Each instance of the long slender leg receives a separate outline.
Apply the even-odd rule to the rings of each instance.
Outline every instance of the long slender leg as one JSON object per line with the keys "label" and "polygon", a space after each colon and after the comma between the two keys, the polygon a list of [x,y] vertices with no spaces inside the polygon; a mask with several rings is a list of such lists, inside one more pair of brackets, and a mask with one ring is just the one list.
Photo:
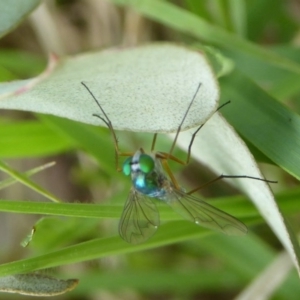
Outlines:
{"label": "long slender leg", "polygon": [[88,87],[84,82],[81,82],[81,83],[86,89],[90,94],[100,109],[104,116],[105,117],[101,117],[101,116],[97,114],[94,114],[92,115],[98,118],[104,122],[110,131],[113,138],[114,147],[115,149],[115,154],[116,168],[119,172],[121,170],[119,167],[119,156],[130,156],[134,155],[130,152],[122,153],[119,148],[118,144],[118,140],[113,127],[112,123],[107,115],[103,109],[101,105],[94,95]]}
{"label": "long slender leg", "polygon": [[[170,159],[172,155],[172,153],[174,149],[180,132],[183,124],[193,103],[197,95],[202,83],[200,82],[192,99],[189,105],[181,122],[178,128],[174,139],[169,152],[167,155],[166,159]],[[188,164],[190,159],[192,146],[195,138],[197,134],[204,125],[206,123],[202,124],[201,124],[192,135],[192,136],[188,149],[187,157],[185,163],[186,164]],[[227,102],[217,108],[216,112],[226,105],[230,103],[230,101]],[[154,142],[156,139],[156,135],[153,140]],[[153,144],[152,145],[152,149],[154,149]]]}
{"label": "long slender leg", "polygon": [[168,155],[167,159],[171,156],[176,144],[177,139],[180,132],[183,124],[193,103],[200,88],[201,84],[201,82],[200,82],[188,107],[180,124],[178,128],[174,139]]}
{"label": "long slender leg", "polygon": [[214,179],[196,188],[188,192],[187,194],[192,194],[197,191],[202,189],[222,179],[227,178],[239,178],[250,179],[262,181],[268,183],[277,183],[277,181],[274,181],[261,178],[244,175],[224,175],[222,174]]}
{"label": "long slender leg", "polygon": [[[196,91],[180,124],[178,128],[174,139],[171,147],[169,153],[161,152],[156,153],[156,157],[160,159],[162,163],[163,167],[168,174],[172,182],[177,189],[180,189],[179,185],[176,180],[168,164],[168,158],[181,164],[188,164],[190,159],[192,146],[195,138],[198,133],[205,123],[200,125],[195,131],[192,135],[192,137],[188,147],[187,157],[185,162],[179,159],[172,155],[174,149],[180,132],[183,124],[198,92],[200,88],[201,84],[200,82]],[[186,194],[191,194],[212,184],[215,182],[224,178],[241,178],[257,180],[262,181],[269,183],[277,183],[277,181],[274,181],[256,177],[244,175],[224,175],[222,174],[216,178],[194,189]],[[154,134],[151,150],[154,150],[157,134]],[[219,110],[231,102],[228,100],[227,102],[218,107],[215,112],[219,111]]]}
{"label": "long slender leg", "polygon": [[153,136],[153,138],[151,148],[151,152],[155,151],[154,150],[157,138],[157,134],[156,132]]}
{"label": "long slender leg", "polygon": [[[200,130],[205,124],[201,124],[195,131],[192,135],[192,137],[188,147],[187,157],[185,162],[179,159],[172,155],[179,133],[192,104],[200,88],[201,82],[198,86],[196,91],[180,124],[178,128],[169,153],[161,152],[156,152],[156,157],[161,160],[164,169],[169,176],[175,188],[180,189],[180,187],[171,170],[168,163],[168,158],[181,164],[188,164],[190,159],[192,146],[195,138],[197,134]],[[273,181],[261,178],[251,176],[243,175],[223,175],[223,174],[208,182],[207,183],[196,188],[186,194],[191,194],[212,184],[215,182],[224,178],[243,178],[256,180],[263,181],[269,183],[277,183],[277,181]],[[154,134],[151,150],[152,151],[154,150],[157,134]],[[226,105],[230,103],[228,100],[227,102],[218,107],[215,112],[219,111],[222,108]]]}
{"label": "long slender leg", "polygon": [[[188,150],[187,156],[185,164],[188,164],[190,160],[192,146],[195,138],[198,133],[200,130],[205,124],[206,123],[202,124],[195,130],[195,131],[192,135],[192,137],[189,145]],[[230,101],[227,101],[227,102],[223,104],[216,109],[215,113],[225,106],[226,105],[230,103]]]}
{"label": "long slender leg", "polygon": [[180,187],[172,172],[170,168],[167,160],[165,159],[161,159],[162,164],[165,171],[166,171],[170,178],[173,184],[176,189],[180,190]]}
{"label": "long slender leg", "polygon": [[[185,120],[195,98],[200,88],[201,84],[200,82],[195,93],[182,120],[177,130],[176,135],[171,146],[169,153],[162,152],[160,152],[164,154],[166,159],[172,159],[181,163],[181,161],[176,159],[175,157],[175,160],[173,155],[172,157],[172,153],[175,147],[178,136],[182,126]],[[157,133],[155,133],[153,137],[151,148],[151,152],[155,151],[154,150],[157,138]]]}
{"label": "long slender leg", "polygon": [[156,157],[160,159],[164,159],[168,160],[169,159],[174,161],[182,165],[186,165],[186,163],[178,158],[172,155],[169,155],[169,153],[158,151],[160,152],[156,152]]}

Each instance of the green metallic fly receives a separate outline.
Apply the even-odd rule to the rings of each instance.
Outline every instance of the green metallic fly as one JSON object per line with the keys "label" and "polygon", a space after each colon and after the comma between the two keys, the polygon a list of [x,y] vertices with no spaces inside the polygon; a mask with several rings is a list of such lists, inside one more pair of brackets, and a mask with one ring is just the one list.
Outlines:
{"label": "green metallic fly", "polygon": [[184,218],[198,225],[230,235],[243,235],[247,233],[247,227],[240,221],[234,217],[214,207],[191,194],[205,186],[223,178],[247,178],[269,182],[273,182],[263,179],[244,175],[240,176],[222,175],[204,185],[190,192],[186,192],[177,182],[168,164],[169,159],[185,165],[189,162],[193,142],[198,132],[204,124],[198,127],[192,136],[188,151],[186,162],[184,162],[172,155],[172,153],[183,124],[200,88],[201,84],[199,84],[195,93],[177,130],[173,143],[169,152],[154,152],[157,134],[154,134],[150,155],[141,148],[134,153],[123,153],[119,150],[117,138],[112,123],[100,104],[86,84],[82,82],[83,85],[91,95],[101,110],[103,116],[95,114],[92,115],[102,120],[108,127],[112,135],[115,147],[116,164],[118,171],[119,156],[128,156],[121,169],[126,176],[131,176],[132,186],[121,217],[119,225],[119,234],[127,243],[138,244],[144,242],[152,236],[156,231],[160,223],[158,210],[153,200],[157,199],[164,202]]}

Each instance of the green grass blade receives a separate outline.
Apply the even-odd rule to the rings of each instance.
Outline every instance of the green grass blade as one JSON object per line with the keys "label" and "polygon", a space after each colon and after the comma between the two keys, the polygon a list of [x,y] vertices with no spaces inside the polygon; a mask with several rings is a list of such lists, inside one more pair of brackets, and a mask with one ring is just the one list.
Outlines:
{"label": "green grass blade", "polygon": [[[29,177],[55,165],[55,162],[51,162],[49,163],[48,163],[30,170],[23,174]],[[18,181],[14,178],[8,178],[8,179],[1,181],[0,182],[0,189],[2,189],[11,185],[17,182]]]}
{"label": "green grass blade", "polygon": [[[100,238],[85,242],[46,254],[31,258],[9,263],[3,264],[0,267],[0,276],[12,275],[13,274],[30,272],[35,270],[53,267],[90,260],[108,256],[135,252],[158,247],[190,239],[202,237],[210,233],[209,231],[194,225],[188,222],[182,221],[175,224],[172,222],[162,225],[153,238],[147,242],[136,246],[126,243],[118,236],[107,238]],[[174,233],[174,226],[178,229]]]}
{"label": "green grass blade", "polygon": [[300,74],[300,65],[257,45],[228,32],[222,28],[212,25],[205,20],[168,2],[157,0],[137,0],[133,1],[123,0],[110,0],[110,1],[119,5],[130,6],[142,14],[154,20],[181,32],[188,34],[205,41],[226,49],[230,49],[230,51],[239,53],[243,56],[252,56],[259,60],[263,61],[283,69]]}
{"label": "green grass blade", "polygon": [[[106,218],[119,219],[121,215],[123,207],[123,203],[118,205],[89,204],[73,203],[58,203],[38,202],[22,201],[0,200],[0,211],[3,212],[29,214],[37,214],[57,216],[92,218]],[[254,206],[243,196],[236,196],[232,197],[224,197],[217,199],[210,203],[216,207],[229,213],[239,218],[247,219],[248,218],[255,218],[259,217],[258,213]],[[285,214],[291,214],[299,212],[300,208],[298,204],[298,200],[300,196],[300,189],[295,189],[276,195],[276,199],[279,206]],[[160,212],[161,220],[178,220],[183,219],[166,205],[159,205],[158,207]],[[123,198],[123,196],[119,196],[118,197]]]}
{"label": "green grass blade", "polygon": [[0,157],[4,158],[33,157],[54,155],[73,148],[73,146],[68,139],[62,137],[45,125],[38,121],[23,121],[14,123],[2,122],[0,124]]}
{"label": "green grass blade", "polygon": [[[58,266],[64,264],[74,263],[93,259],[110,255],[129,253],[153,248],[183,241],[202,237],[214,233],[186,221],[170,222],[161,226],[158,231],[152,239],[146,243],[135,246],[127,244],[119,236],[93,240],[65,248],[60,250],[36,257],[6,264],[0,266],[0,275],[4,276],[17,273],[28,272],[39,269]],[[37,213],[58,215],[94,217],[119,218],[122,208],[121,206],[107,207],[100,205],[76,204],[36,203],[0,201],[0,211],[11,211],[27,213]],[[283,211],[287,213],[295,213],[299,212],[299,208],[298,201],[300,193],[298,189],[278,196],[279,201],[278,203]],[[228,212],[235,212],[244,216],[248,219],[247,224],[254,223],[262,219],[253,217],[258,215],[255,210],[248,202],[242,201],[242,197],[235,198],[236,204],[230,203],[236,209]],[[163,220],[181,218],[172,211],[166,207],[160,206],[161,216]],[[222,200],[216,201],[226,206],[218,205],[219,208],[225,208],[229,201]]]}
{"label": "green grass blade", "polygon": [[275,100],[236,69],[231,75],[220,80],[222,93],[221,103],[231,99],[232,103],[228,109],[224,109],[222,113],[241,135],[249,141],[258,149],[275,163],[295,177],[300,179],[300,120],[299,116],[288,109],[283,105]]}
{"label": "green grass blade", "polygon": [[29,179],[27,176],[20,173],[14,170],[5,164],[4,162],[0,161],[0,170],[1,170],[6,173],[12,177],[16,180],[28,187],[52,201],[57,202],[61,202],[61,200],[50,193],[43,188],[38,185]]}

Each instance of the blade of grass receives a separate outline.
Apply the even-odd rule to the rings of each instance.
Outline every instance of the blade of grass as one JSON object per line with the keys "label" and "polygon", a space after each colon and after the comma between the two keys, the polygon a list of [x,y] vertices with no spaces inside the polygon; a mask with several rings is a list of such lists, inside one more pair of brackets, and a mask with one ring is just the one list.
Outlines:
{"label": "blade of grass", "polygon": [[[111,218],[116,219],[120,218],[123,207],[123,203],[118,205],[89,204],[73,203],[58,203],[38,202],[22,201],[0,200],[0,212],[31,214],[36,214],[71,217],[96,218]],[[212,201],[209,201],[210,204],[239,218],[258,218],[258,213],[254,206],[243,196],[233,196],[229,197],[216,198]],[[300,189],[295,189],[276,195],[277,203],[285,214],[291,214],[298,213],[300,209],[298,202],[300,195]],[[159,205],[158,208],[160,212],[161,220],[179,220],[182,218],[167,206],[163,205]],[[115,197],[124,199],[124,194]],[[118,202],[122,202],[118,198]]]}
{"label": "blade of grass", "polygon": [[[202,237],[211,233],[207,230],[184,221],[175,224],[172,222],[162,225],[154,237],[149,241],[143,244],[137,245],[132,245],[125,242],[118,236],[107,238],[100,238],[85,242],[43,255],[32,258],[26,259],[0,265],[0,276],[5,276],[20,273],[30,272],[35,270],[53,267],[90,260],[108,256],[135,252],[158,247],[190,239]],[[174,227],[178,228],[174,233]]]}
{"label": "blade of grass", "polygon": [[229,0],[229,12],[233,29],[236,34],[241,37],[245,37],[246,35],[247,28],[246,27],[246,19],[247,21],[246,14],[246,4],[245,0],[237,1],[233,0]]}
{"label": "blade of grass", "polygon": [[226,49],[229,49],[233,52],[237,52],[243,55],[250,55],[261,61],[266,62],[279,68],[284,69],[300,74],[300,65],[270,51],[226,31],[226,30],[210,24],[208,22],[194,14],[165,1],[155,0],[136,0],[132,1],[124,0],[109,0],[118,5],[129,6],[146,16],[150,18],[174,29],[193,36],[200,39]]}
{"label": "blade of grass", "polygon": [[30,188],[40,194],[54,202],[61,202],[61,200],[50,193],[43,188],[38,185],[29,179],[27,176],[20,173],[14,170],[5,164],[4,162],[0,161],[0,170],[1,170],[9,175],[19,182]]}
{"label": "blade of grass", "polygon": [[299,152],[300,144],[300,120],[299,116],[288,109],[283,105],[275,100],[236,69],[227,77],[221,78],[220,82],[222,93],[221,102],[225,102],[231,99],[232,103],[230,109],[224,109],[222,113],[230,123],[234,126],[237,131],[263,153],[279,166],[295,177],[300,179],[300,156]]}
{"label": "blade of grass", "polygon": [[[241,278],[249,280],[255,278],[276,259],[276,251],[269,245],[260,238],[250,233],[247,238],[239,239],[228,239],[228,237],[220,235],[216,237],[209,236],[199,241],[191,242],[196,255],[205,252],[211,253],[222,261],[226,268],[231,270],[235,273],[238,273]],[[293,295],[297,294],[296,290],[300,291],[299,282],[296,272],[293,272],[284,285],[278,287],[277,294],[286,299],[294,299]],[[270,273],[269,280],[271,281],[275,280]],[[288,267],[292,267],[291,262]],[[256,297],[252,297],[251,299],[256,299]],[[252,264],[248,264],[250,260]],[[279,272],[275,272],[275,276]]]}
{"label": "blade of grass", "polygon": [[14,122],[0,122],[0,134],[1,138],[0,143],[0,157],[5,158],[28,157],[47,156],[63,152],[73,148],[72,143],[64,137],[62,137],[48,127],[38,121],[33,121]]}
{"label": "blade of grass", "polygon": [[[51,162],[43,165],[30,170],[24,173],[25,176],[29,177],[55,165],[55,162]],[[8,178],[8,179],[1,181],[0,182],[0,189],[6,188],[7,187],[17,182],[18,181],[14,178]]]}
{"label": "blade of grass", "polygon": [[[264,271],[259,274],[251,284],[238,295],[235,299],[236,300],[257,299],[261,297],[264,299],[270,299],[286,278],[288,273],[289,273],[293,266],[292,262],[289,256],[286,252],[281,252],[276,258],[273,262],[268,265]],[[299,284],[294,288],[293,292],[294,294]],[[292,299],[289,296],[288,299]]]}
{"label": "blade of grass", "polygon": [[[147,243],[135,246],[127,244],[118,237],[113,237],[101,239],[97,239],[87,242],[68,247],[63,249],[40,256],[6,264],[0,266],[0,275],[4,276],[6,275],[32,271],[39,269],[84,261],[106,256],[127,253],[149,249],[183,241],[202,237],[213,233],[186,221],[179,222],[170,222],[161,226],[155,236]],[[93,217],[108,217],[119,218],[121,211],[121,207],[115,207],[110,211],[99,205],[68,204],[44,203],[44,208],[40,205],[41,212],[46,214],[50,212],[60,215],[63,214],[76,216],[83,215]],[[288,209],[294,212],[299,211],[298,199],[299,197],[299,190],[292,193],[282,199],[280,206],[285,211],[285,204]],[[165,216],[163,207],[159,207],[163,218],[167,219],[166,216],[170,217],[173,213],[176,219],[179,217],[169,210]],[[78,206],[78,211],[74,213],[69,210],[70,207]],[[14,206],[17,207],[21,203],[17,202]],[[29,207],[29,211],[32,211],[32,207]],[[13,208],[13,204],[9,207]],[[45,209],[50,207],[50,210]],[[9,204],[7,200],[6,204]],[[36,213],[39,213],[37,209]]]}

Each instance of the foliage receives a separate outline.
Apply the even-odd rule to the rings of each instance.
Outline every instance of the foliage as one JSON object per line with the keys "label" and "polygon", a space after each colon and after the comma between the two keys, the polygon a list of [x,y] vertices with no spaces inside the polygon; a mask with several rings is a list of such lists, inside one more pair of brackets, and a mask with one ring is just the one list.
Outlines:
{"label": "foliage", "polygon": [[[185,222],[163,205],[159,205],[162,224],[155,236],[146,243],[136,246],[126,244],[117,235],[117,222],[130,187],[127,179],[115,171],[112,139],[107,129],[46,115],[37,115],[33,118],[24,113],[4,112],[0,120],[0,156],[16,168],[1,163],[0,167],[13,178],[3,182],[1,187],[20,181],[48,198],[63,202],[94,202],[98,204],[64,203],[50,203],[17,185],[2,191],[0,208],[10,219],[1,220],[1,228],[8,228],[0,237],[11,241],[1,249],[1,276],[92,260],[94,264],[84,265],[84,269],[65,269],[69,277],[80,277],[79,286],[65,297],[85,296],[88,300],[95,293],[117,297],[121,295],[122,299],[161,297],[168,299],[183,298],[200,298],[207,294],[213,299],[227,299],[240,292],[240,299],[247,299],[245,292],[250,292],[252,299],[262,296],[278,299],[296,299],[300,291],[296,271],[291,269],[289,258],[280,256],[282,248],[255,208],[244,197],[236,195],[236,191],[222,182],[203,190],[214,204],[245,222],[251,232],[245,237],[234,238],[219,235]],[[202,1],[194,0],[171,1],[151,0],[136,1],[128,0],[92,1],[52,1],[29,17],[29,21],[12,31],[25,16],[24,7],[15,10],[2,32],[13,31],[2,39],[0,54],[0,79],[4,82],[14,79],[24,79],[40,74],[42,64],[46,65],[46,55],[41,59],[41,48],[62,55],[121,44],[130,46],[163,39],[179,43],[205,52],[211,62],[216,62],[219,52],[223,64],[213,66],[219,77],[222,104],[230,99],[232,103],[222,110],[222,114],[247,143],[257,161],[267,163],[261,166],[268,179],[278,178],[279,183],[273,187],[278,205],[298,232],[299,209],[298,200],[300,193],[296,180],[300,177],[300,158],[299,154],[300,126],[298,99],[300,95],[299,28],[294,1],[272,0],[235,1],[227,0]],[[183,171],[177,164],[172,165],[172,169],[186,186],[196,186],[215,177],[193,161]],[[149,134],[117,132],[123,151],[133,151],[142,145],[146,148],[152,144]],[[43,188],[37,184],[38,178],[28,178],[28,173],[17,172],[28,160],[36,166],[52,160],[54,155],[57,162],[56,166],[39,174],[44,179]],[[37,218],[29,218],[33,214],[49,215],[35,224],[33,236],[29,235],[27,248],[18,248],[21,238],[29,233]],[[264,287],[274,282],[270,290],[260,289],[247,290],[254,279]],[[157,149],[168,149],[171,142],[166,139],[158,139]],[[25,41],[19,38],[26,26],[36,31],[35,36],[27,33]],[[39,1],[28,1],[28,14]],[[175,155],[184,159],[185,152],[176,148]],[[26,226],[21,226],[17,214],[24,216]],[[273,278],[274,273],[282,275],[277,283]],[[93,29],[93,21],[99,26],[95,35]],[[5,7],[7,1],[0,1],[0,7]],[[200,131],[197,140],[203,144]],[[293,241],[297,255],[297,241]],[[45,28],[42,34],[36,28]],[[268,277],[261,276],[264,270]],[[17,248],[11,256],[7,254]]]}

